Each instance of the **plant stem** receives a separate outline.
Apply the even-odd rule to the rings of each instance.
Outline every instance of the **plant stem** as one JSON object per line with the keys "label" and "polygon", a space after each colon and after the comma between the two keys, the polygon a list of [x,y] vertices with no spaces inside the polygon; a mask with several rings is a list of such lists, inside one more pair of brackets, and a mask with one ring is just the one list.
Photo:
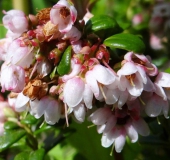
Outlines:
{"label": "plant stem", "polygon": [[26,14],[30,13],[29,12],[29,5],[28,0],[12,0],[13,6],[14,9],[21,10]]}

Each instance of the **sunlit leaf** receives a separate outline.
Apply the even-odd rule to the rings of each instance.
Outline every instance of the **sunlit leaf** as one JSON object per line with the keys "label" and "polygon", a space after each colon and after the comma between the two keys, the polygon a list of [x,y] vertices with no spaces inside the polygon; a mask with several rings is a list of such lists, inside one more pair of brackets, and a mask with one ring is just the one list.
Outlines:
{"label": "sunlit leaf", "polygon": [[21,129],[16,129],[18,130],[9,130],[9,131],[7,130],[2,137],[1,135],[0,138],[0,151],[2,151],[6,149],[16,142],[23,137],[26,133],[26,131]]}
{"label": "sunlit leaf", "polygon": [[121,34],[116,34],[108,38],[104,41],[104,44],[108,47],[113,48],[124,49],[122,50],[132,51],[139,54],[144,52],[145,48],[145,45],[143,41],[136,35],[124,33],[119,33]]}

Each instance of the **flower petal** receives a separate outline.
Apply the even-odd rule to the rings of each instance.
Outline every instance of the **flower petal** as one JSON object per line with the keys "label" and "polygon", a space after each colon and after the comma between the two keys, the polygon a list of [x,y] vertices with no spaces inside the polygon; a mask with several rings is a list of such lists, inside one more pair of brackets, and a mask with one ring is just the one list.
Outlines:
{"label": "flower petal", "polygon": [[65,85],[64,87],[63,94],[64,98],[64,102],[67,103],[68,106],[70,107],[74,107],[76,106],[82,101],[84,89],[85,85],[82,79],[78,77],[74,77],[74,78],[68,80]]}
{"label": "flower petal", "polygon": [[150,132],[149,128],[147,124],[144,120],[140,118],[141,119],[135,120],[133,121],[132,124],[134,128],[140,135],[144,136],[148,136]]}

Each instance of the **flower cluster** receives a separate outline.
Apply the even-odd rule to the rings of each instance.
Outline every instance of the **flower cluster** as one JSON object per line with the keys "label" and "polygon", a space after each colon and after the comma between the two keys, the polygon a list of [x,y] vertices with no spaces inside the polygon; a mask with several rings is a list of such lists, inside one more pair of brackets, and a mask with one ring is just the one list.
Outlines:
{"label": "flower cluster", "polygon": [[68,126],[68,118],[73,115],[77,121],[81,123],[85,120],[86,115],[91,115],[87,118],[97,126],[98,133],[102,133],[102,146],[108,147],[114,144],[117,152],[121,152],[125,143],[127,135],[134,144],[138,139],[138,134],[146,137],[149,133],[149,128],[143,116],[155,117],[162,114],[168,119],[168,112],[169,108],[168,99],[170,99],[170,93],[169,89],[170,85],[170,74],[159,72],[156,66],[152,64],[149,56],[142,55],[132,52],[126,53],[122,59],[116,63],[110,59],[110,55],[109,51],[100,38],[96,38],[91,42],[83,33],[83,28],[87,21],[92,15],[88,12],[82,20],[77,20],[77,12],[73,4],[66,0],[61,0],[51,8],[46,8],[40,11],[35,15],[26,16],[22,11],[12,10],[4,13],[3,23],[8,31],[6,37],[0,40],[0,58],[3,62],[0,74],[1,92],[10,91],[9,99],[14,101],[15,110],[19,112],[28,111],[38,119],[44,115],[44,119],[48,124],[52,125],[59,121],[59,119],[65,117]]}

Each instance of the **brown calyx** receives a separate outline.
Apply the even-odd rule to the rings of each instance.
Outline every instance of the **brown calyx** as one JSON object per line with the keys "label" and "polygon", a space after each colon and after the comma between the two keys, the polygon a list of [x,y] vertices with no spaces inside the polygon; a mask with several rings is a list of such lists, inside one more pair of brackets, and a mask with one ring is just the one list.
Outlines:
{"label": "brown calyx", "polygon": [[40,99],[46,95],[48,90],[48,85],[44,82],[42,82],[42,80],[35,79],[37,80],[33,80],[28,83],[25,87],[23,91],[23,94],[28,97],[32,100],[37,99],[35,98]]}
{"label": "brown calyx", "polygon": [[36,18],[37,18],[40,25],[44,24],[50,20],[50,12],[51,8],[45,8],[43,9],[37,12],[39,13],[36,14]]}

